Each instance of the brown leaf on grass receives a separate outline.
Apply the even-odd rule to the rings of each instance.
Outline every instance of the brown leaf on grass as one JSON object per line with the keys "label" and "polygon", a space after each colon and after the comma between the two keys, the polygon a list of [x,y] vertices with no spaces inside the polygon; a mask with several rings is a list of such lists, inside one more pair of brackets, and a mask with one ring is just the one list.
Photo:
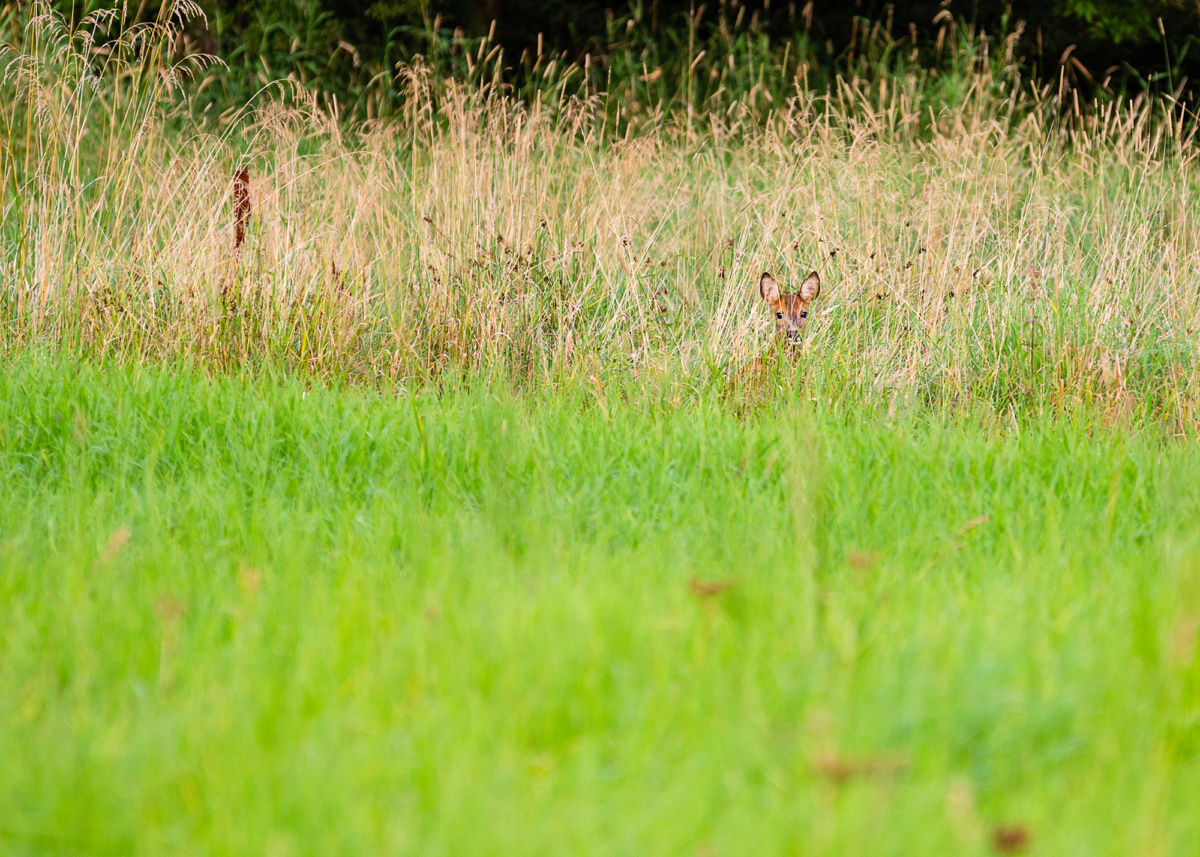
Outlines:
{"label": "brown leaf on grass", "polygon": [[182,615],[186,606],[183,601],[168,594],[162,594],[158,599],[155,606],[155,611],[160,620],[167,624],[172,624],[178,620]]}
{"label": "brown leaf on grass", "polygon": [[1026,827],[1019,825],[999,826],[992,830],[992,844],[997,852],[1003,854],[1015,854],[1025,849],[1032,840],[1032,832]]}
{"label": "brown leaf on grass", "polygon": [[99,561],[101,566],[105,566],[112,562],[132,536],[130,528],[126,525],[122,525],[115,531],[114,531],[100,555]]}
{"label": "brown leaf on grass", "polygon": [[255,593],[261,586],[262,577],[260,572],[256,569],[247,565],[240,565],[237,570],[237,577],[239,584],[244,591],[248,593]]}
{"label": "brown leaf on grass", "polygon": [[878,560],[878,556],[875,553],[867,551],[851,551],[846,554],[846,561],[852,566],[859,569],[866,570],[874,566]]}
{"label": "brown leaf on grass", "polygon": [[956,531],[959,536],[963,535],[981,525],[988,522],[990,516],[983,514],[972,518],[960,525]]}
{"label": "brown leaf on grass", "polygon": [[688,581],[688,586],[693,595],[703,598],[718,596],[724,592],[731,589],[736,585],[736,581],[730,578],[712,581],[703,581],[697,578],[693,578]]}
{"label": "brown leaf on grass", "polygon": [[838,784],[842,784],[853,778],[868,776],[887,776],[899,774],[907,767],[907,762],[903,757],[895,755],[886,755],[851,758],[832,753],[813,758],[812,767],[816,772]]}

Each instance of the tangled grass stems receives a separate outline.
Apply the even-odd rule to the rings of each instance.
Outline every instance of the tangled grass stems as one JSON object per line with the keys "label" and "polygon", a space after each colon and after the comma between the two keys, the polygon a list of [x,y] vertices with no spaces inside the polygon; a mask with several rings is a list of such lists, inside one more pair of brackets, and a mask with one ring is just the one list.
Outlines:
{"label": "tangled grass stems", "polygon": [[[0,346],[8,353],[39,343],[124,360],[191,359],[220,371],[249,364],[278,365],[330,379],[393,384],[495,374],[536,383],[567,377],[612,379],[677,400],[727,377],[729,368],[764,351],[772,328],[752,286],[765,268],[790,283],[816,268],[824,281],[799,369],[780,385],[807,384],[805,395],[899,407],[984,408],[999,415],[1089,406],[1117,420],[1151,420],[1172,433],[1191,433],[1200,404],[1196,340],[1200,265],[1193,129],[1163,100],[1116,101],[1064,118],[1061,99],[976,63],[962,70],[963,96],[947,111],[944,88],[913,74],[889,86],[842,79],[824,95],[801,90],[763,113],[752,95],[722,111],[662,113],[615,135],[602,97],[517,98],[497,83],[448,81],[421,64],[404,68],[405,106],[392,120],[347,128],[314,101],[259,99],[245,121],[218,135],[195,129],[182,136],[170,110],[172,21],[119,41],[101,75],[88,59],[93,43],[43,15],[5,73],[3,183],[16,191],[0,215]],[[252,214],[242,242],[234,234],[245,222],[241,169],[249,169]]]}

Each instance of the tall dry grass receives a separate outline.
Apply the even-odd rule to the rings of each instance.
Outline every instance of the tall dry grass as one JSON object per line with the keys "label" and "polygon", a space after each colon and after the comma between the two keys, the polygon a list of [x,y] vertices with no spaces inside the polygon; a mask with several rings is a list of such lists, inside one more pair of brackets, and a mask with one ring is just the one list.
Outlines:
{"label": "tall dry grass", "polygon": [[[781,387],[890,407],[985,408],[998,414],[1095,406],[1114,417],[1156,420],[1171,432],[1191,432],[1200,402],[1197,350],[1200,269],[1194,129],[1169,101],[1113,102],[1087,113],[982,63],[965,68],[953,111],[937,88],[916,74],[868,86],[856,80],[765,107],[750,100],[718,113],[658,113],[614,135],[603,99],[547,94],[531,102],[506,96],[499,71],[468,84],[437,77],[420,65],[404,68],[405,108],[396,119],[349,129],[297,90],[267,89],[218,135],[189,125],[174,89],[189,66],[171,63],[169,22],[122,37],[96,65],[95,44],[44,13],[5,65],[1,178],[7,190],[0,220],[0,345],[6,353],[43,344],[122,359],[195,360],[222,370],[254,363],[280,365],[332,378],[407,384],[450,374],[552,382],[571,377],[621,380],[679,401],[770,346],[772,324],[753,286],[763,269],[792,284],[815,268],[824,282],[801,361],[780,375]],[[244,243],[235,250],[238,212],[234,174],[249,169],[251,214]]]}

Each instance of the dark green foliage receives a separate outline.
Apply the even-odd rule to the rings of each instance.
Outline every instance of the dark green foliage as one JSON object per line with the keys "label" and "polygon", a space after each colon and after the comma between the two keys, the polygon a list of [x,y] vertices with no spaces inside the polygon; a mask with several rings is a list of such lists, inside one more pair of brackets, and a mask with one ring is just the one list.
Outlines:
{"label": "dark green foliage", "polygon": [[[345,117],[369,118],[394,111],[402,90],[395,79],[397,65],[422,56],[438,74],[470,77],[479,64],[478,47],[502,48],[506,81],[525,94],[537,89],[547,62],[589,64],[589,73],[576,75],[572,84],[583,94],[611,89],[661,67],[662,79],[650,94],[669,107],[694,99],[696,87],[684,80],[690,67],[698,78],[716,78],[732,58],[775,67],[780,84],[773,97],[785,96],[796,77],[821,90],[836,76],[878,77],[915,63],[928,70],[960,69],[964,44],[970,57],[1008,52],[1025,78],[1077,90],[1084,105],[1096,97],[1147,90],[1186,99],[1200,76],[1200,53],[1190,50],[1200,28],[1200,7],[1184,0],[1061,0],[1010,3],[999,0],[911,0],[904,2],[816,0],[812,2],[641,0],[610,8],[598,0],[567,4],[545,0],[201,0],[208,20],[192,22],[180,52],[216,52],[228,65],[227,72],[210,75],[200,105],[240,103],[272,81],[291,79],[319,97],[336,98]],[[113,0],[53,0],[59,10],[76,18]],[[159,2],[133,4],[144,20],[161,13]],[[742,80],[743,91],[762,81]],[[698,66],[691,65],[702,50],[706,55]]]}

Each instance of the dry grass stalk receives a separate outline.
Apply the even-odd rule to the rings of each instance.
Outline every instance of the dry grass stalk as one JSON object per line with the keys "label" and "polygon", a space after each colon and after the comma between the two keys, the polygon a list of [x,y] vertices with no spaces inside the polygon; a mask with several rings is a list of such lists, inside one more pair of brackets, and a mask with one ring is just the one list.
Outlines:
{"label": "dry grass stalk", "polygon": [[234,172],[234,186],[233,193],[235,221],[234,253],[239,253],[244,243],[251,210],[249,179],[249,171],[248,167],[243,167]]}
{"label": "dry grass stalk", "polygon": [[[1200,268],[1195,162],[1151,102],[1112,106],[1063,130],[1043,96],[985,88],[949,118],[922,91],[893,87],[886,95],[847,83],[822,108],[805,92],[755,118],[736,112],[709,116],[706,142],[697,149],[695,129],[663,118],[614,143],[604,142],[605,115],[598,101],[525,105],[494,91],[432,81],[426,68],[407,68],[408,106],[398,120],[348,133],[315,105],[263,102],[244,128],[245,146],[201,134],[180,144],[156,106],[134,104],[135,119],[81,103],[68,78],[42,76],[29,58],[25,102],[48,105],[42,113],[10,116],[37,155],[3,162],[23,195],[3,213],[5,299],[0,304],[0,348],[47,340],[118,358],[185,357],[223,367],[264,360],[331,377],[404,382],[493,372],[547,382],[606,371],[680,396],[762,354],[773,333],[754,283],[766,268],[793,284],[815,268],[824,284],[803,339],[804,359],[767,396],[816,396],[877,398],[895,408],[990,409],[999,417],[1016,407],[1097,408],[1118,422],[1142,415],[1173,433],[1193,433],[1200,408],[1200,360],[1193,345],[1200,318],[1194,272]],[[252,159],[272,165],[255,180],[252,236],[248,170],[234,173],[232,245],[225,230],[229,164]],[[1010,96],[1029,101],[1010,123]]]}

